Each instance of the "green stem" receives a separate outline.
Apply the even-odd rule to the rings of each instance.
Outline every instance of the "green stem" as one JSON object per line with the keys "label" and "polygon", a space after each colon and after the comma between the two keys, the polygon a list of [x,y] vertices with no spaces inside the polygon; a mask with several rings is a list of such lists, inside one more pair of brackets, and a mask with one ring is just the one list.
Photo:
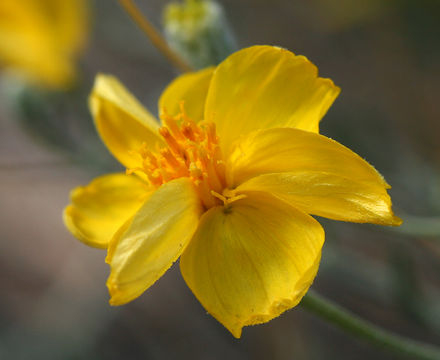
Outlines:
{"label": "green stem", "polygon": [[432,345],[426,344],[391,333],[351,313],[338,305],[333,303],[310,290],[301,302],[303,308],[329,322],[350,334],[367,341],[376,346],[406,357],[411,359],[434,360],[440,360],[440,349]]}

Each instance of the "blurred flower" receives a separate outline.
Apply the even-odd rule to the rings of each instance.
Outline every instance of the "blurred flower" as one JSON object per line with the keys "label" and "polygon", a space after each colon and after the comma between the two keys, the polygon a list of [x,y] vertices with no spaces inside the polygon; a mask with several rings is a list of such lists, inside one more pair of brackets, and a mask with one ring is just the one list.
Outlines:
{"label": "blurred flower", "polygon": [[186,0],[181,3],[175,2],[170,4],[165,8],[164,15],[164,28],[167,41],[172,48],[194,67],[198,69],[219,63],[229,55],[236,50],[237,46],[232,32],[224,14],[222,7],[217,2],[209,0]]}
{"label": "blurred flower", "polygon": [[392,214],[391,202],[386,190],[389,186],[375,169],[352,151],[319,133],[318,124],[341,90],[330,80],[317,77],[317,68],[304,57],[276,47],[255,46],[234,53],[217,67],[180,76],[167,87],[159,101],[162,127],[114,77],[99,75],[89,101],[97,129],[108,148],[127,169],[127,174],[105,175],[71,192],[71,204],[65,209],[64,220],[71,232],[86,244],[108,249],[107,261],[112,269],[107,283],[113,305],[124,304],[136,298],[148,288],[181,256],[180,267],[185,281],[205,308],[236,337],[240,337],[243,326],[266,322],[299,303],[311,284],[318,270],[324,238],[323,228],[310,214],[337,220],[398,226],[401,221]]}
{"label": "blurred flower", "polygon": [[75,63],[76,57],[84,44],[88,29],[88,8],[85,0],[1,0],[0,5],[0,64],[33,82],[47,87],[59,89],[68,87],[74,79],[76,74]]}

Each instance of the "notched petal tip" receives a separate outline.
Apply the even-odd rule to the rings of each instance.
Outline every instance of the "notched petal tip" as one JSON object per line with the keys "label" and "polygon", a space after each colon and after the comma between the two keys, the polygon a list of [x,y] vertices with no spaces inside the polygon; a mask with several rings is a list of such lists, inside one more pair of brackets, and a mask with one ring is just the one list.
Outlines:
{"label": "notched petal tip", "polygon": [[392,207],[392,202],[390,196],[386,190],[392,188],[384,180],[385,184],[383,192],[384,192],[384,205],[386,208],[383,212],[382,216],[375,219],[370,219],[372,220],[365,221],[373,224],[385,226],[396,226],[394,227],[400,226],[403,222],[403,220],[394,214]]}
{"label": "notched petal tip", "polygon": [[391,223],[388,225],[392,226],[396,226],[395,227],[402,225],[403,221],[402,219],[397,216],[393,214],[393,217]]}
{"label": "notched petal tip", "polygon": [[312,285],[318,271],[321,258],[321,252],[316,260],[304,274],[303,276],[298,282],[297,290],[292,294],[290,298],[282,298],[274,300],[267,308],[267,311],[259,314],[254,314],[247,319],[241,321],[230,327],[220,321],[231,333],[236,339],[240,338],[244,327],[262,324],[266,323],[280,316],[285,312],[292,309],[298,305],[309,289]]}
{"label": "notched petal tip", "polygon": [[[290,299],[285,298],[276,300],[271,303],[268,307],[267,312],[258,314],[255,314],[244,320],[242,320],[232,326],[228,324],[222,323],[233,336],[238,339],[241,337],[242,331],[244,327],[249,326],[257,325],[266,323],[278,317],[288,310],[290,310],[299,304],[311,285],[311,284],[306,285],[302,291],[300,291]],[[221,322],[214,314],[213,316]]]}
{"label": "notched petal tip", "polygon": [[224,325],[231,333],[234,337],[238,339],[241,337],[243,328],[247,326],[251,326],[266,323],[275,318],[281,315],[281,314],[297,305],[300,301],[293,301],[289,299],[282,299],[273,302],[269,307],[267,313],[257,314],[253,315],[247,319],[241,321],[235,325],[229,327],[224,324]]}
{"label": "notched petal tip", "polygon": [[310,73],[313,74],[317,81],[320,85],[324,85],[330,89],[334,91],[331,93],[332,97],[332,102],[338,97],[341,91],[341,88],[335,84],[333,80],[331,78],[323,77],[320,76],[318,67],[304,55],[296,55],[292,52],[286,49],[280,49],[282,50],[290,55],[294,55],[297,59],[301,59],[309,68],[310,69]]}
{"label": "notched petal tip", "polygon": [[335,84],[333,80],[329,78],[323,78],[319,77],[318,80],[320,81],[327,86],[327,87],[332,89],[333,91],[332,95],[333,101],[339,96],[341,92],[341,88]]}
{"label": "notched petal tip", "polygon": [[109,304],[112,306],[118,306],[123,305],[134,299],[124,299],[123,294],[119,289],[115,281],[110,276],[107,281],[106,284],[107,287],[110,295]]}

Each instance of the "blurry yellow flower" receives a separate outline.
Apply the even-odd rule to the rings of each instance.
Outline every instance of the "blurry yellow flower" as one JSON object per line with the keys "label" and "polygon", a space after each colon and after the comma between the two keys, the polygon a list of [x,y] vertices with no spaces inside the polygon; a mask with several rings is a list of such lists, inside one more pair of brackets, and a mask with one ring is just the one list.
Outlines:
{"label": "blurry yellow flower", "polygon": [[317,68],[304,57],[276,47],[254,46],[233,54],[217,67],[180,76],[167,87],[159,101],[162,127],[114,77],[99,75],[89,101],[97,129],[108,148],[127,169],[127,174],[106,175],[74,190],[64,216],[66,225],[79,239],[92,246],[109,249],[106,261],[112,266],[108,284],[112,305],[124,304],[141,295],[181,256],[180,268],[186,282],[203,306],[236,337],[240,337],[243,326],[266,322],[297,304],[309,288],[318,270],[324,237],[324,230],[310,214],[346,221],[398,225],[401,221],[392,214],[391,202],[386,190],[390,187],[372,166],[344,146],[318,133],[318,124],[341,90],[330,80],[317,77]]}
{"label": "blurry yellow flower", "polygon": [[47,87],[58,88],[65,88],[72,82],[75,76],[75,59],[84,44],[85,39],[88,29],[88,9],[86,0],[0,0],[0,65],[13,70],[27,79]]}

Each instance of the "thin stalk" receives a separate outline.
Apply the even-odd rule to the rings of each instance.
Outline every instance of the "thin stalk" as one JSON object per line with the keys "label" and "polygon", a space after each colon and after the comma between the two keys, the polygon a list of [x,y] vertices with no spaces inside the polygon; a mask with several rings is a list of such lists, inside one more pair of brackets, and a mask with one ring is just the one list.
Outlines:
{"label": "thin stalk", "polygon": [[385,330],[351,313],[340,306],[335,304],[310,290],[301,302],[301,306],[308,311],[352,335],[369,342],[373,345],[410,359],[433,360],[440,360],[440,349],[434,346],[403,337]]}
{"label": "thin stalk", "polygon": [[120,4],[123,8],[146,35],[157,49],[175,66],[182,72],[188,72],[193,70],[181,57],[170,48],[165,40],[158,30],[154,27],[150,21],[143,15],[137,7],[132,0],[118,0]]}

